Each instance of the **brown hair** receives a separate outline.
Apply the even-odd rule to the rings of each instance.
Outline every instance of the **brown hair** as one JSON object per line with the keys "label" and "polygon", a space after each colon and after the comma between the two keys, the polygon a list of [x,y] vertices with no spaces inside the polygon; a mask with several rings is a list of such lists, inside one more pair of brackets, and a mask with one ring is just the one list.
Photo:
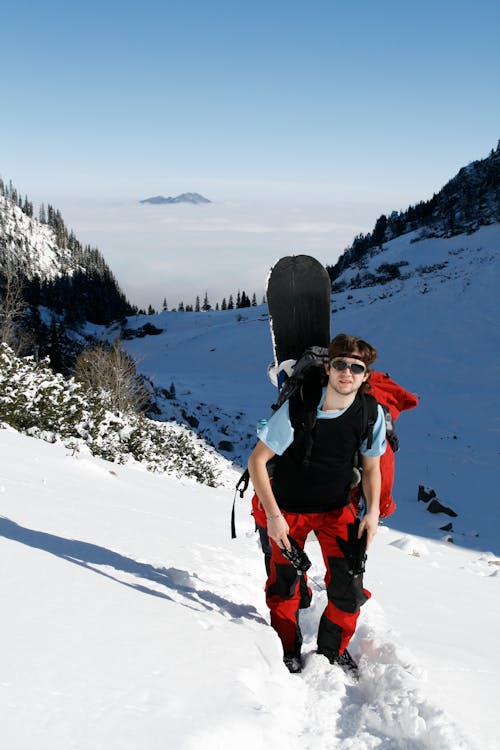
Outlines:
{"label": "brown hair", "polygon": [[[375,361],[377,357],[377,351],[371,344],[355,336],[344,334],[339,334],[334,337],[330,343],[328,351],[328,361],[337,357],[346,357],[357,358],[364,362],[367,367],[368,376],[372,376],[370,367]],[[369,378],[364,385],[369,389]]]}

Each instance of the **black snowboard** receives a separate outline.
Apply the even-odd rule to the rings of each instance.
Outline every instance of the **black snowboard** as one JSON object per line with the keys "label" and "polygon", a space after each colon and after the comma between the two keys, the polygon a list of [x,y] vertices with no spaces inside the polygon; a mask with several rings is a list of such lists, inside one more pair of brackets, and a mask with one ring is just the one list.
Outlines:
{"label": "black snowboard", "polygon": [[271,270],[268,280],[266,293],[270,317],[271,330],[275,355],[275,360],[278,364],[289,359],[298,359],[309,346],[328,347],[330,340],[330,306],[331,284],[327,270],[315,259],[306,255],[282,257]]}

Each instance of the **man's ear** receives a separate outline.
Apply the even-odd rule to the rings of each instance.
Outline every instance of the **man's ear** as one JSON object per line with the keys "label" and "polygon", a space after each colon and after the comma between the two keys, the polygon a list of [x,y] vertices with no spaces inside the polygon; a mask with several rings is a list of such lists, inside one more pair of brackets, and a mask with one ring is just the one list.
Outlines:
{"label": "man's ear", "polygon": [[329,362],[325,362],[323,363],[324,365],[325,372],[328,376],[330,370],[330,366]]}

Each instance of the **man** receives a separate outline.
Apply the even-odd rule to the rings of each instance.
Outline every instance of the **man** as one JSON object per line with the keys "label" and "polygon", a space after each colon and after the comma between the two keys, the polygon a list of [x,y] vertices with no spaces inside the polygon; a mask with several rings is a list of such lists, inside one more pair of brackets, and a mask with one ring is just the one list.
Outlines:
{"label": "man", "polygon": [[[363,405],[357,393],[368,387],[370,368],[377,356],[376,350],[368,343],[353,336],[339,334],[330,343],[325,370],[327,381],[319,404],[307,460],[302,449],[304,438],[300,428],[291,426],[289,401],[285,402],[259,433],[259,440],[249,460],[249,470],[253,485],[267,518],[267,531],[271,544],[270,571],[266,587],[266,601],[271,613],[271,622],[282,642],[285,664],[291,672],[301,672],[300,652],[302,641],[298,618],[301,593],[297,571],[281,552],[291,548],[289,535],[303,548],[308,533],[314,530],[320,544],[326,568],[325,580],[328,602],[320,621],[317,639],[318,653],[325,655],[330,661],[352,669],[357,667],[345,649],[355,630],[360,607],[371,595],[362,586],[362,576],[352,574],[336,538],[348,539],[348,524],[354,523],[356,511],[350,502],[350,488],[354,455],[359,448],[362,458],[362,486],[368,509],[360,523],[358,538],[366,531],[368,547],[378,529],[381,478],[379,457],[385,452],[385,420],[382,408],[378,407],[371,448],[363,440]],[[268,461],[276,454],[280,456],[275,466],[271,485],[266,466]]]}

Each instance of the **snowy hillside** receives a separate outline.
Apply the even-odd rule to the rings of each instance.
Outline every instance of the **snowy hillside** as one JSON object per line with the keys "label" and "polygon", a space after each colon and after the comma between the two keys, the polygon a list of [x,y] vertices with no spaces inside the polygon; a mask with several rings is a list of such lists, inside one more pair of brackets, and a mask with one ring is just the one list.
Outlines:
{"label": "snowy hillside", "polygon": [[8,283],[16,281],[21,285],[24,302],[37,310],[30,310],[31,323],[24,322],[31,338],[43,349],[43,336],[37,323],[40,304],[58,315],[64,312],[66,324],[71,328],[78,322],[88,320],[98,323],[105,324],[137,310],[127,302],[112,273],[98,249],[80,243],[72,231],[68,230],[59,211],[49,205],[46,210],[42,204],[39,218],[33,217],[33,206],[26,197],[24,204],[19,200],[16,190],[10,185],[7,189],[0,177],[0,299],[3,303]]}
{"label": "snowy hillside", "polygon": [[31,279],[36,276],[48,280],[52,280],[65,274],[74,272],[80,268],[69,248],[60,248],[57,244],[54,228],[27,215],[20,208],[7,198],[0,194],[0,212],[1,222],[0,233],[3,271],[10,263],[13,268],[22,270],[24,277]]}
{"label": "snowy hillside", "polygon": [[[378,299],[384,299],[405,289],[420,294],[426,294],[432,288],[454,279],[469,285],[482,266],[492,263],[499,252],[500,233],[498,224],[491,224],[473,233],[446,238],[420,238],[420,229],[404,235],[373,249],[360,265],[356,265],[345,271],[337,280],[335,286],[350,290],[369,287],[380,287],[376,290]],[[363,302],[366,297],[362,296],[357,298]],[[409,284],[403,283],[407,281],[414,282]],[[393,285],[389,282],[400,282]]]}
{"label": "snowy hillside", "polygon": [[[363,272],[377,274],[380,264],[399,265],[400,277],[334,295],[333,331],[359,334],[378,346],[380,368],[420,396],[420,407],[399,419],[401,451],[397,456],[396,513],[383,524],[369,555],[366,584],[374,596],[363,609],[352,652],[360,659],[361,679],[358,685],[314,654],[316,627],[325,600],[319,549],[309,540],[315,603],[300,621],[305,635],[306,666],[301,676],[288,674],[282,663],[278,640],[268,625],[264,597],[264,566],[249,515],[249,497],[237,501],[237,540],[229,539],[229,516],[237,474],[222,464],[225,484],[217,489],[148,472],[143,467],[114,464],[0,429],[0,561],[0,595],[8,607],[0,625],[2,676],[0,682],[2,737],[8,750],[115,750],[171,748],[220,750],[277,746],[311,750],[499,750],[494,704],[500,669],[496,637],[500,624],[499,452],[497,406],[500,363],[498,337],[499,224],[470,235],[412,243],[409,234],[387,243],[381,257],[370,258]],[[215,313],[166,313],[129,319],[128,327],[138,329],[148,322],[163,330],[160,334],[127,340],[125,345],[157,387],[163,417],[188,422],[241,467],[255,441],[255,422],[267,413],[276,393],[265,376],[271,348],[265,307]],[[419,483],[431,486],[457,517],[429,513],[417,497]],[[113,337],[117,331],[88,326],[88,331]]]}
{"label": "snowy hillside", "polygon": [[[379,350],[378,366],[421,397],[418,410],[403,415],[398,425],[403,447],[399,455],[396,499],[400,508],[392,522],[407,530],[442,537],[443,518],[434,518],[414,503],[419,483],[434,486],[442,502],[460,512],[459,518],[453,521],[454,541],[476,548],[500,552],[498,534],[500,511],[497,501],[493,501],[499,481],[499,424],[493,408],[498,402],[499,367],[498,282],[500,275],[500,224],[484,227],[472,235],[412,242],[412,234],[384,244],[383,259],[391,264],[406,263],[401,269],[404,278],[338,293],[333,298],[332,332],[352,332],[373,342]],[[129,320],[129,326],[138,328],[148,321],[164,331],[159,335],[126,341],[126,348],[138,359],[138,368],[165,390],[175,385],[176,398],[160,402],[165,418],[172,416],[188,422],[238,465],[244,465],[255,440],[255,425],[259,418],[268,416],[276,394],[265,373],[272,355],[266,307],[245,310],[201,313],[168,313]],[[381,265],[380,254],[367,263],[366,273]],[[478,517],[487,513],[488,522],[480,525]],[[407,519],[406,503],[411,511]]]}
{"label": "snowy hillside", "polygon": [[[382,527],[370,558],[367,585],[375,595],[364,608],[352,651],[360,658],[361,679],[358,685],[314,653],[315,627],[326,598],[321,586],[322,567],[317,544],[309,543],[316,604],[303,617],[306,663],[302,676],[290,675],[283,665],[277,638],[267,623],[263,594],[263,562],[248,518],[239,524],[240,537],[231,542],[228,532],[229,492],[104,462],[95,458],[70,456],[64,448],[1,429],[0,518],[1,595],[4,608],[0,624],[1,665],[0,710],[3,746],[11,750],[153,750],[161,748],[223,750],[286,746],[295,750],[492,750],[497,747],[496,715],[492,708],[499,668],[495,638],[500,622],[497,561],[492,557]],[[477,612],[488,612],[489,628],[477,636]]]}
{"label": "snowy hillside", "polygon": [[373,253],[377,253],[385,242],[413,233],[413,240],[433,237],[449,238],[475,232],[482,227],[500,222],[500,140],[495,148],[485,159],[475,161],[462,168],[443,188],[428,201],[422,201],[402,212],[394,211],[387,216],[383,213],[377,220],[371,233],[358,235],[340,257],[335,265],[329,267],[331,277],[335,282],[344,271],[364,265],[365,260]]}

